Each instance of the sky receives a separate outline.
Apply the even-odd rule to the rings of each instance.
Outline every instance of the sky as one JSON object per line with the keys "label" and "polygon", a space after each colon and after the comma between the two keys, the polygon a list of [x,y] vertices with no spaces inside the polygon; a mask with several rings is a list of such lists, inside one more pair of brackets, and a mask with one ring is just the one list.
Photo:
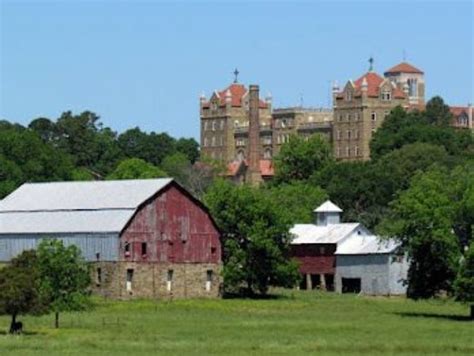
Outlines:
{"label": "sky", "polygon": [[0,0],[0,118],[26,125],[33,119],[39,117],[58,118],[62,112],[70,110],[77,114],[87,109],[99,115],[103,124],[119,132],[138,126],[145,131],[166,132],[176,137],[199,137],[199,97],[203,92],[208,97],[216,90],[225,89],[233,80],[233,70],[239,68],[239,82],[246,84],[259,84],[262,96],[272,93],[274,107],[295,106],[330,106],[330,84],[336,79],[342,87],[349,78],[355,80],[368,70],[368,59],[373,56],[375,70],[380,73],[405,59],[425,72],[427,98],[440,94],[450,105],[464,105],[474,101],[474,55],[474,7],[472,1],[324,1],[302,2],[262,1],[218,2],[179,1],[175,2],[149,1],[14,1]]}

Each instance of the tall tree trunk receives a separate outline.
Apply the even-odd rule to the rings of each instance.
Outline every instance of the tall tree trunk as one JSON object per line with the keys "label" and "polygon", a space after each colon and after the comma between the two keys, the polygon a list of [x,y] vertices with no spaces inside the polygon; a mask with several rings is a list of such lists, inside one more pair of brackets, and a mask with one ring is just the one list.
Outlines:
{"label": "tall tree trunk", "polygon": [[55,327],[56,329],[59,328],[59,312],[55,312]]}
{"label": "tall tree trunk", "polygon": [[12,314],[12,317],[10,327],[9,333],[12,334],[15,332],[16,316],[16,314]]}

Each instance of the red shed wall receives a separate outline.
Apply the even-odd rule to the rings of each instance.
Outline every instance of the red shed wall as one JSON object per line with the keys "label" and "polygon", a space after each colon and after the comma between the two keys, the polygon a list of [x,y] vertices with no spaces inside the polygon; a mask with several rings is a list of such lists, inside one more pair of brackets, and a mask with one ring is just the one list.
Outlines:
{"label": "red shed wall", "polygon": [[336,244],[305,244],[301,245],[293,245],[291,248],[291,256],[298,261],[300,273],[305,274],[335,274],[335,256]]}
{"label": "red shed wall", "polygon": [[[171,184],[150,201],[140,208],[121,235],[120,254],[120,260],[142,262],[201,263],[221,263],[221,254],[220,235],[206,210],[197,202],[175,184]],[[130,243],[130,256],[125,256],[125,242]],[[147,255],[142,255],[142,242],[147,243]]]}

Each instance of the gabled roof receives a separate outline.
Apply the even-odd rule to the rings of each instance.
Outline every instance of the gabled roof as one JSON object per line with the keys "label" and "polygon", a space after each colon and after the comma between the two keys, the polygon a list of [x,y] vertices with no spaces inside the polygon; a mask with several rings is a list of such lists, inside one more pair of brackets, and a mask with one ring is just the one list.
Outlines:
{"label": "gabled roof", "polygon": [[[374,72],[368,72],[362,76],[355,81],[354,84],[356,91],[356,95],[361,95],[362,84],[365,78],[367,85],[367,93],[368,97],[379,97],[380,93],[380,89],[383,83],[387,80]],[[394,98],[405,98],[405,95],[402,90],[401,90],[396,87],[392,86],[392,90]]]}
{"label": "gabled roof", "polygon": [[341,223],[339,224],[330,224],[325,226],[321,226],[312,224],[296,224],[290,229],[290,233],[294,235],[295,237],[291,243],[292,245],[307,244],[336,244],[344,240],[358,228],[362,228],[362,225],[358,223]]}
{"label": "gabled roof", "polygon": [[343,210],[329,200],[327,200],[317,208],[313,211],[316,212],[337,212],[339,213],[343,211]]}
{"label": "gabled roof", "polygon": [[389,74],[406,73],[414,73],[423,74],[423,71],[406,62],[402,62],[389,69],[384,73],[385,75]]}
{"label": "gabled roof", "polygon": [[[243,167],[248,167],[248,161],[246,160],[240,161],[236,160],[231,162],[227,165],[227,175],[230,176],[234,176],[238,174],[242,168]],[[266,160],[260,160],[259,163],[260,172],[262,176],[266,177],[270,177],[274,175],[274,168],[272,160],[264,159]]]}
{"label": "gabled roof", "polygon": [[169,178],[156,179],[107,181],[69,182],[35,183],[24,184],[0,202],[0,234],[43,233],[65,233],[86,232],[90,233],[107,232],[121,232],[135,212],[143,203],[170,184],[173,180]]}
{"label": "gabled roof", "polygon": [[382,254],[393,253],[399,247],[399,243],[392,239],[386,240],[381,240],[378,236],[372,235],[355,235],[347,239],[337,246],[335,255],[355,255],[378,254]]}
{"label": "gabled roof", "polygon": [[[225,106],[226,104],[225,100],[226,94],[229,91],[231,95],[231,107],[241,107],[243,103],[243,98],[248,92],[247,88],[243,84],[233,83],[231,85],[224,89],[220,91],[215,92],[219,100],[219,106]],[[264,101],[260,100],[259,108],[267,108],[267,104]],[[203,106],[208,107],[210,104],[210,102],[206,102]]]}

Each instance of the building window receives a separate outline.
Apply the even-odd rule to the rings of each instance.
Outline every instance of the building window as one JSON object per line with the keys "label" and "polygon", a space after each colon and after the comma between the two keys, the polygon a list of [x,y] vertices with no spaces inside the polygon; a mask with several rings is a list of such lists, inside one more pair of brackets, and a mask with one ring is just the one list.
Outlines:
{"label": "building window", "polygon": [[206,273],[206,281],[205,288],[207,292],[211,291],[213,275],[213,271],[211,270],[207,270]]}
{"label": "building window", "polygon": [[339,117],[339,121],[342,121],[343,117],[342,113],[341,115],[340,113],[338,119]]}
{"label": "building window", "polygon": [[245,146],[245,139],[241,138],[238,138],[236,141],[236,146],[241,147],[241,146]]}
{"label": "building window", "polygon": [[211,140],[211,146],[214,147],[216,146],[216,138],[214,135]]}
{"label": "building window", "polygon": [[271,149],[267,148],[266,150],[265,148],[264,154],[264,158],[267,159],[271,159],[272,155],[272,153]]}
{"label": "building window", "polygon": [[146,242],[142,242],[141,245],[141,251],[142,257],[146,257],[147,253],[147,244]]}
{"label": "building window", "polygon": [[391,99],[391,92],[387,90],[384,90],[381,95],[382,100],[385,101],[390,101]]}
{"label": "building window", "polygon": [[385,111],[384,114],[384,118],[386,118],[389,114],[390,112],[389,111]]}
{"label": "building window", "polygon": [[102,281],[102,273],[101,268],[97,268],[96,271],[96,285],[99,286],[101,285]]}
{"label": "building window", "polygon": [[216,121],[212,121],[212,131],[215,131],[216,129]]}
{"label": "building window", "polygon": [[354,130],[354,137],[355,139],[359,139],[359,130]]}
{"label": "building window", "polygon": [[130,257],[131,253],[131,247],[129,242],[125,241],[124,246],[124,253],[125,257]]}
{"label": "building window", "polygon": [[352,91],[348,90],[347,92],[346,90],[346,101],[351,101],[352,99]]}
{"label": "building window", "polygon": [[351,137],[351,130],[347,130],[347,139],[349,139],[350,141]]}
{"label": "building window", "polygon": [[237,153],[237,160],[241,162],[242,161],[245,159],[245,155],[243,151],[241,150],[240,149]]}
{"label": "building window", "polygon": [[417,97],[417,79],[411,78],[407,80],[408,88],[408,93],[410,97]]}
{"label": "building window", "polygon": [[355,146],[354,151],[355,156],[358,157],[360,155],[359,151],[359,147],[357,146]]}
{"label": "building window", "polygon": [[171,292],[172,288],[172,284],[174,271],[171,269],[167,271],[167,280],[166,287],[168,292]]}
{"label": "building window", "polygon": [[351,116],[350,113],[346,113],[346,121],[350,121]]}
{"label": "building window", "polygon": [[220,122],[220,129],[223,130],[224,128],[225,122],[226,121],[222,120]]}
{"label": "building window", "polygon": [[346,157],[350,157],[350,147],[346,147]]}
{"label": "building window", "polygon": [[357,111],[354,115],[354,121],[358,121],[359,119],[359,114]]}
{"label": "building window", "polygon": [[127,292],[131,292],[132,291],[132,287],[134,271],[133,269],[127,269],[126,274],[126,288]]}
{"label": "building window", "polygon": [[374,123],[377,119],[377,115],[376,112],[372,112],[371,115],[371,119]]}
{"label": "building window", "polygon": [[341,138],[341,132],[339,129],[337,132],[336,138],[337,136],[337,140],[340,140]]}

